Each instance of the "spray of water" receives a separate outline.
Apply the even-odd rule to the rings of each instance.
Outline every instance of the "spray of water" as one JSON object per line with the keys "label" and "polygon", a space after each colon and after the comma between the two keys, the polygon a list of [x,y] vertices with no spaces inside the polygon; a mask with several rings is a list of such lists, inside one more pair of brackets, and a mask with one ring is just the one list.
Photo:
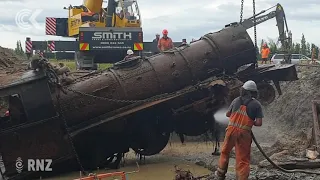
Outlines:
{"label": "spray of water", "polygon": [[219,109],[214,113],[213,117],[214,116],[215,121],[219,123],[220,124],[227,125],[229,121],[229,119],[226,115],[226,113],[228,109],[227,107],[223,107]]}

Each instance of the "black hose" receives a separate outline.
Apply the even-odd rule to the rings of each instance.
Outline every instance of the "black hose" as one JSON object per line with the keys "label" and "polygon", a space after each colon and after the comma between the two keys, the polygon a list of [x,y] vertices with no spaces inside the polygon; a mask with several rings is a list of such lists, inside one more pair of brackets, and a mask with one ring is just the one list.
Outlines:
{"label": "black hose", "polygon": [[320,172],[309,171],[296,169],[290,170],[285,169],[279,166],[272,161],[265,153],[262,149],[258,142],[257,141],[252,131],[251,130],[252,138],[253,140],[259,150],[267,160],[269,162],[277,169],[282,171],[286,173],[300,173],[311,174],[320,175]]}

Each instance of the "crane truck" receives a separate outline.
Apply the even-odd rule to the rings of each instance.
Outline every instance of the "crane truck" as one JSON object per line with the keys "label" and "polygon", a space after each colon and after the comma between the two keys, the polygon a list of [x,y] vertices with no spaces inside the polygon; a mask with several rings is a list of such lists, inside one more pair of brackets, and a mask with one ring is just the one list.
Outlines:
{"label": "crane truck", "polygon": [[[31,41],[30,36],[26,40],[26,54],[30,57],[34,50],[45,51],[43,50],[60,51],[74,51],[74,57],[77,69],[97,69],[97,63],[114,63],[122,60],[125,56],[128,49],[132,49],[136,54],[142,56],[142,52],[153,52],[157,51],[156,47],[156,43],[143,41],[143,33],[141,25],[141,16],[138,4],[136,0],[108,0],[108,4],[106,8],[103,7],[103,0],[84,0],[83,4],[79,6],[71,6],[63,8],[68,10],[69,14],[68,18],[62,18],[46,17],[46,35],[74,38],[76,39],[73,41]],[[181,44],[181,42],[174,42],[176,46]]]}

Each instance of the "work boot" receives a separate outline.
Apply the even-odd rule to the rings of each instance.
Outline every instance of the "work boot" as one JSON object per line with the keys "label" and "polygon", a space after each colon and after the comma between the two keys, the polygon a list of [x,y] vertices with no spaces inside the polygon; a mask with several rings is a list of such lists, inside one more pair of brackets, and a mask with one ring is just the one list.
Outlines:
{"label": "work boot", "polygon": [[219,171],[215,171],[214,175],[215,179],[216,180],[225,180],[226,177],[225,174],[221,174]]}
{"label": "work boot", "polygon": [[211,154],[214,156],[220,156],[220,153],[218,148],[215,148],[213,153]]}

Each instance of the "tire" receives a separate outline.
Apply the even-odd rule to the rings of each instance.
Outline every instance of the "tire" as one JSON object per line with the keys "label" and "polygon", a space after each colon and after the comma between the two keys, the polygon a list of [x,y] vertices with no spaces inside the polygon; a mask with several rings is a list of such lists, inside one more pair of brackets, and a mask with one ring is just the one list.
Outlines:
{"label": "tire", "polygon": [[262,105],[268,105],[273,102],[276,96],[276,94],[275,90],[273,86],[267,83],[262,83],[264,84],[258,84],[258,88],[257,86],[259,93],[258,100],[260,101]]}

